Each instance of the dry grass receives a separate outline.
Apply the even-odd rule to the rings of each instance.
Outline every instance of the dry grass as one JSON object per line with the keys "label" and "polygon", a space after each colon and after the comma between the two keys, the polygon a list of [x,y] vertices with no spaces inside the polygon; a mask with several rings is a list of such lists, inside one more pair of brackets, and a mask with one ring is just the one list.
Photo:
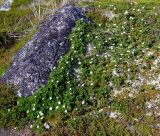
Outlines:
{"label": "dry grass", "polygon": [[4,4],[5,0],[0,0],[0,7]]}

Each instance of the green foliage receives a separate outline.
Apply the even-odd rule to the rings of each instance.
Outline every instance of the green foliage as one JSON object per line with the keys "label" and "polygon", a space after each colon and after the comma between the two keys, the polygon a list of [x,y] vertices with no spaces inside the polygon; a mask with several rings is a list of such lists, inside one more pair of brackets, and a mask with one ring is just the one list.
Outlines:
{"label": "green foliage", "polygon": [[[18,118],[16,125],[21,126],[27,124],[34,130],[45,131],[44,123],[46,123],[52,126],[50,132],[56,132],[52,135],[110,135],[116,136],[147,135],[151,135],[160,133],[153,126],[158,123],[156,113],[158,112],[153,108],[147,108],[147,102],[151,102],[153,98],[157,101],[159,90],[155,81],[154,80],[159,73],[158,66],[154,61],[159,57],[159,39],[158,35],[160,31],[159,24],[160,23],[159,12],[155,13],[157,11],[158,7],[153,8],[153,5],[143,4],[119,3],[110,5],[99,2],[99,4],[95,3],[91,3],[96,6],[95,10],[89,13],[89,17],[96,22],[94,24],[87,23],[83,20],[77,21],[76,26],[73,30],[70,36],[71,46],[69,51],[65,56],[61,57],[57,67],[52,71],[47,85],[45,85],[41,88],[34,95],[27,98],[19,98],[17,107],[12,108],[12,112],[11,117]],[[103,16],[102,11],[107,10],[111,10],[119,15],[111,20]],[[148,74],[153,81],[150,84],[150,79],[148,79]]]}
{"label": "green foliage", "polygon": [[22,6],[26,6],[24,5],[28,6],[29,3],[33,1],[34,0],[15,0],[12,5],[12,8]]}
{"label": "green foliage", "polygon": [[14,108],[17,104],[17,99],[15,89],[13,87],[1,84],[0,85],[0,127],[11,127],[15,125],[14,122],[16,120],[12,120],[11,114],[12,108]]}
{"label": "green foliage", "polygon": [[0,76],[2,76],[9,67],[12,61],[12,57],[25,45],[28,40],[30,40],[37,30],[33,30],[32,32],[25,37],[20,41],[17,41],[14,46],[9,48],[10,49],[3,48],[5,47],[0,48],[0,59],[1,57],[0,62]]}
{"label": "green foliage", "polygon": [[15,38],[10,36],[12,35],[11,34],[18,36],[17,35],[19,36],[20,34],[19,31],[20,33],[21,31],[21,35],[23,31],[30,27],[31,24],[29,22],[25,16],[29,15],[30,13],[31,15],[31,11],[28,9],[23,10],[19,9],[12,9],[11,11],[5,12],[0,12],[0,21],[1,19],[0,26],[0,48],[5,48],[5,49],[9,48],[14,45],[15,41]]}

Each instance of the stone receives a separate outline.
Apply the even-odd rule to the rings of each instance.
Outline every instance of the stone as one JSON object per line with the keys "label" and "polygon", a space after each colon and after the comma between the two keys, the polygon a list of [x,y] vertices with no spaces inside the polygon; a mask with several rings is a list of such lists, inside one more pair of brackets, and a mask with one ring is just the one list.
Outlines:
{"label": "stone", "polygon": [[110,20],[111,20],[115,17],[117,17],[119,16],[112,11],[106,11],[101,15],[103,15],[109,19]]}
{"label": "stone", "polygon": [[0,11],[9,11],[12,4],[14,0],[6,0],[4,4],[0,9]]}
{"label": "stone", "polygon": [[84,11],[80,8],[73,5],[67,5],[58,10],[46,20],[39,26],[39,30],[27,44],[17,53],[13,60],[12,64],[8,70],[2,77],[0,80],[4,83],[11,84],[17,86],[19,90],[18,91],[23,97],[27,97],[33,94],[41,87],[46,84],[49,78],[49,76],[52,70],[57,66],[59,59],[63,56],[69,51],[70,45],[69,36],[71,33],[73,28],[75,27],[76,21],[83,18],[85,21],[89,21],[85,16],[85,15]]}

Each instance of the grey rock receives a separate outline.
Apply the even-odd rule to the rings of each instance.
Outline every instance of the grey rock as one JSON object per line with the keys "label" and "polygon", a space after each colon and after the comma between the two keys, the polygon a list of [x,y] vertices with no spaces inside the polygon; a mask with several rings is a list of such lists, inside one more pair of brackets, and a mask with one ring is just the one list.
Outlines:
{"label": "grey rock", "polygon": [[106,11],[102,14],[106,17],[110,19],[108,20],[112,20],[114,17],[118,17],[119,16],[112,11]]}
{"label": "grey rock", "polygon": [[92,11],[95,11],[96,10],[94,6],[87,6],[89,5],[85,6],[81,9],[83,9],[85,13]]}
{"label": "grey rock", "polygon": [[14,0],[6,0],[4,4],[0,9],[0,11],[9,11],[12,4]]}
{"label": "grey rock", "polygon": [[1,82],[4,82],[8,84],[13,84],[19,88],[19,94],[20,94],[25,97],[32,95],[35,92],[42,86],[46,84],[48,80],[50,74],[53,68],[56,67],[61,56],[62,56],[69,50],[70,46],[69,36],[72,30],[75,25],[76,21],[83,18],[84,20],[89,21],[85,16],[83,11],[81,8],[73,6],[74,5],[68,5],[60,9],[54,14],[49,17],[45,22],[43,22],[40,26],[39,32],[36,33],[33,37],[16,55],[13,60],[13,62],[11,66],[1,79]]}

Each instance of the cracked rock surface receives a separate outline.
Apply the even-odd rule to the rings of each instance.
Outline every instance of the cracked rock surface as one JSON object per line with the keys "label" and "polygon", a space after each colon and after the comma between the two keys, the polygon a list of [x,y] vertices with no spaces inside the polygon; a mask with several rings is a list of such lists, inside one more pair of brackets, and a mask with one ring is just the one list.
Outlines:
{"label": "cracked rock surface", "polygon": [[13,84],[19,87],[19,94],[25,97],[32,95],[35,92],[43,85],[46,84],[52,69],[57,66],[58,61],[62,55],[63,56],[69,49],[70,45],[69,36],[77,20],[82,18],[86,19],[83,10],[78,7],[76,7],[72,5],[67,5],[59,10],[48,18],[47,20],[40,25],[39,30],[33,37],[17,54],[14,58],[11,66],[1,79],[1,81],[9,84]]}

